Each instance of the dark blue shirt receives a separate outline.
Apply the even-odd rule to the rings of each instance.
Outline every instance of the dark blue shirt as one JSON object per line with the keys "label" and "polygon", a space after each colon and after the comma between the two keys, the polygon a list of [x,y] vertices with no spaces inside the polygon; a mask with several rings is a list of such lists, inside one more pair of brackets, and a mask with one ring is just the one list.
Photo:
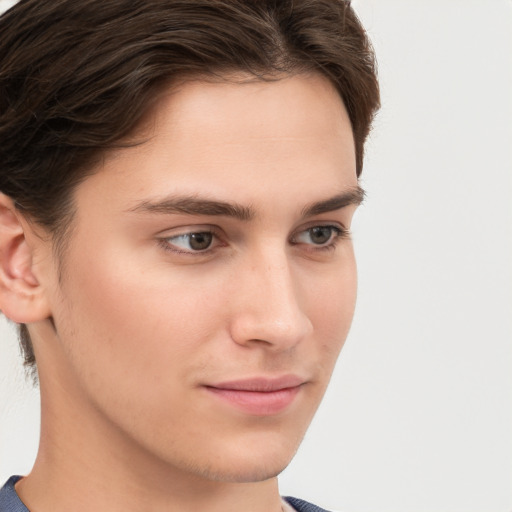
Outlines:
{"label": "dark blue shirt", "polygon": [[0,490],[0,512],[30,512],[24,505],[18,496],[13,485],[22,477],[18,476],[12,476]]}

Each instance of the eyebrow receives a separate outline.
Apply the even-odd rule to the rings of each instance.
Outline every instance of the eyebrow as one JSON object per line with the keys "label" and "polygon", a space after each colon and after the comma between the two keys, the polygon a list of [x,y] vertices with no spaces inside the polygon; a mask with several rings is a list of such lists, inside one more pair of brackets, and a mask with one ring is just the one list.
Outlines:
{"label": "eyebrow", "polygon": [[[243,221],[252,220],[257,214],[252,206],[244,206],[234,202],[227,202],[202,198],[195,196],[181,196],[175,197],[171,196],[160,201],[142,201],[127,211],[134,212],[141,212],[163,214],[177,214],[231,217]],[[302,217],[307,217],[338,210],[350,205],[358,205],[364,200],[365,192],[360,186],[356,186],[325,200],[312,203],[302,209]]]}
{"label": "eyebrow", "polygon": [[174,214],[178,213],[190,215],[221,216],[233,217],[239,220],[246,221],[251,220],[255,215],[253,208],[240,205],[236,203],[230,203],[222,201],[204,199],[193,196],[181,196],[177,197],[170,197],[158,202],[144,201],[129,210],[135,212],[142,212],[168,214]]}
{"label": "eyebrow", "polygon": [[307,217],[335,211],[351,205],[359,206],[363,202],[365,195],[365,191],[358,185],[328,199],[307,205],[302,211],[302,216]]}

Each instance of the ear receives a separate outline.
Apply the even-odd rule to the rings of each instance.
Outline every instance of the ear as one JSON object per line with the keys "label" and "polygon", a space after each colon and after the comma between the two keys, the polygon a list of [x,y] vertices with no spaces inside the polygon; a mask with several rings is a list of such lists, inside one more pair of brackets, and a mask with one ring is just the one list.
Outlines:
{"label": "ear", "polygon": [[0,310],[10,319],[18,323],[32,323],[50,317],[49,305],[43,289],[34,273],[33,262],[33,249],[27,241],[26,232],[29,223],[24,222],[21,215],[17,210],[12,200],[4,194],[0,192]]}

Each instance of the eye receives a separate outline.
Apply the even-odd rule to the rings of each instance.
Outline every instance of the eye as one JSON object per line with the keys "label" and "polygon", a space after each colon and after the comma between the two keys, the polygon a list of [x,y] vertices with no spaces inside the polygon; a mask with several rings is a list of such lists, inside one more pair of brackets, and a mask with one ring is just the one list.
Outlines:
{"label": "eye", "polygon": [[203,231],[199,232],[193,232],[185,233],[163,239],[167,249],[175,252],[182,253],[186,252],[190,253],[206,251],[211,248],[215,237],[213,233],[208,231]]}
{"label": "eye", "polygon": [[326,248],[335,247],[337,239],[348,236],[348,234],[346,230],[340,227],[331,225],[323,225],[321,226],[314,226],[299,233],[293,238],[292,242],[296,244],[304,244],[316,246],[320,248]]}

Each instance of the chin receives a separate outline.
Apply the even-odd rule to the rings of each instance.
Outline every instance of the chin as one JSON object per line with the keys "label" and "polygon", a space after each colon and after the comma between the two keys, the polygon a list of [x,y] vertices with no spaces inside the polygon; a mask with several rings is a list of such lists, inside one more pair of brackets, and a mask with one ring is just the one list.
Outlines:
{"label": "chin", "polygon": [[266,439],[248,439],[243,443],[233,443],[229,446],[224,446],[223,452],[218,454],[203,473],[209,480],[243,483],[264,481],[276,477],[288,466],[295,454],[302,440],[302,436],[298,439],[291,436],[284,439],[280,436],[272,436]]}
{"label": "chin", "polygon": [[205,469],[199,472],[203,478],[214,481],[230,483],[253,483],[268,480],[277,477],[289,464],[293,456],[292,455],[284,459],[276,457],[269,460],[242,460],[232,461],[232,464],[212,465]]}
{"label": "chin", "polygon": [[241,436],[236,440],[233,435],[230,440],[219,436],[216,443],[210,442],[202,444],[194,450],[165,453],[160,452],[159,457],[165,464],[182,472],[194,475],[199,478],[211,481],[230,483],[250,483],[260,482],[274,478],[278,475],[289,465],[299,446],[303,436],[298,436],[296,432],[288,432],[287,436],[282,433],[271,435],[247,435]]}

